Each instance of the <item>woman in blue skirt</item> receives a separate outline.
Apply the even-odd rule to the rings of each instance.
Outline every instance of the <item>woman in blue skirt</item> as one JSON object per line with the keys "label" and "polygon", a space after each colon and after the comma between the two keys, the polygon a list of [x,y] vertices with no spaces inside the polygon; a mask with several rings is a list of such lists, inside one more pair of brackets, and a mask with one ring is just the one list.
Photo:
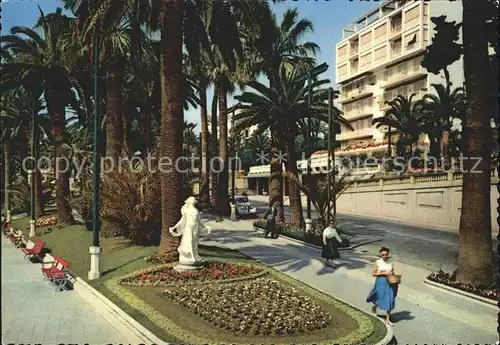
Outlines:
{"label": "woman in blue skirt", "polygon": [[365,302],[373,303],[372,311],[375,315],[377,307],[386,311],[386,322],[388,325],[392,325],[390,318],[391,312],[394,308],[398,285],[392,285],[388,283],[387,276],[394,274],[394,267],[389,261],[389,249],[385,247],[382,247],[379,252],[381,258],[374,263],[372,276],[376,277],[375,284],[368,296]]}

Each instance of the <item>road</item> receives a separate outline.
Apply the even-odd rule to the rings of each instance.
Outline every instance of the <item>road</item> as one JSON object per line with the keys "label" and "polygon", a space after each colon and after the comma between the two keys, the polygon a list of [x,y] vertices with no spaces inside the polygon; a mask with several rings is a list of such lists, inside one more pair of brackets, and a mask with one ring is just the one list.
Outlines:
{"label": "road", "polygon": [[[459,244],[458,233],[448,230],[440,230],[381,220],[337,214],[338,225],[350,236],[355,244],[365,243],[356,249],[364,253],[376,254],[382,245],[391,249],[391,255],[396,261],[431,271],[442,269],[449,272],[455,269],[458,256]],[[257,207],[259,214],[264,213],[268,204],[261,197],[249,197],[251,203]],[[290,214],[289,206],[284,206],[285,218]],[[496,249],[497,241],[494,241],[493,251],[497,258]],[[316,217],[316,212],[312,212],[312,217]]]}

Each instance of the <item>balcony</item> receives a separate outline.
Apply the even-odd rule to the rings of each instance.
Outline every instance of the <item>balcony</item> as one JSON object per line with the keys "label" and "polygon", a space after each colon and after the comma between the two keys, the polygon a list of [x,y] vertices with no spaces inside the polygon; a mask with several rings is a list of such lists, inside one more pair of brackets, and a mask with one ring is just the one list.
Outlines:
{"label": "balcony", "polygon": [[351,109],[349,110],[345,110],[343,116],[348,120],[353,120],[357,118],[363,117],[367,115],[369,115],[373,113],[373,106],[363,106],[365,107],[360,107]]}
{"label": "balcony", "polygon": [[338,102],[342,104],[343,103],[350,102],[367,96],[373,94],[374,86],[370,85],[364,85],[357,88],[353,89],[349,91],[344,91],[341,93],[341,97],[339,98]]}
{"label": "balcony", "polygon": [[390,58],[396,58],[400,56],[401,56],[402,50],[401,46],[397,47],[391,47],[390,52]]}
{"label": "balcony", "polygon": [[404,69],[401,71],[395,72],[384,80],[380,87],[384,89],[396,87],[400,84],[404,84],[412,81],[420,79],[427,75],[427,73],[425,69],[419,65],[412,64],[411,68]]}
{"label": "balcony", "polygon": [[391,22],[391,26],[390,35],[394,35],[400,33],[401,33],[402,27],[402,22],[401,18],[400,18]]}
{"label": "balcony", "polygon": [[354,44],[356,45],[351,45],[350,48],[349,55],[351,56],[357,54],[359,51],[359,44]]}
{"label": "balcony", "polygon": [[363,138],[368,138],[373,137],[374,133],[374,131],[378,131],[376,129],[369,127],[371,128],[365,128],[357,130],[351,131],[347,131],[343,133],[337,135],[337,140],[343,141],[348,140]]}
{"label": "balcony", "polygon": [[405,93],[390,92],[386,93],[378,98],[379,110],[387,110],[391,107],[387,104],[385,104],[386,100],[388,102],[393,100],[398,96],[396,95],[402,94],[406,97],[408,98],[412,95],[410,94],[415,94],[413,101],[414,102],[422,99],[426,93],[426,92],[422,90],[417,90],[419,91],[416,91],[404,94]]}

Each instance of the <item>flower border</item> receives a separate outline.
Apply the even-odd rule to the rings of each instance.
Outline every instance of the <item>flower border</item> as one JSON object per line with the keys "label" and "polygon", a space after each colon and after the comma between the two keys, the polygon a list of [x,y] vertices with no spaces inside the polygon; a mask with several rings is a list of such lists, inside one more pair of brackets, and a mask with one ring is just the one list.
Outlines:
{"label": "flower border", "polygon": [[[283,284],[288,284],[295,288],[300,294],[307,294],[321,302],[337,309],[354,319],[358,324],[358,329],[347,335],[339,339],[333,340],[323,340],[314,342],[315,345],[329,345],[333,343],[346,344],[360,344],[367,339],[374,333],[374,329],[373,325],[376,321],[375,319],[372,323],[371,316],[338,300],[331,296],[308,285],[271,268],[267,268],[265,272]],[[201,338],[195,334],[185,329],[178,326],[170,319],[156,310],[150,305],[128,290],[125,285],[120,285],[119,281],[125,278],[163,267],[173,266],[173,264],[165,264],[152,267],[153,268],[139,270],[118,278],[114,278],[104,282],[104,286],[110,290],[115,296],[129,306],[143,314],[154,324],[166,333],[176,337],[181,337],[184,343],[215,345],[220,344],[220,341],[212,339]],[[281,343],[275,343],[275,345],[279,345]]]}
{"label": "flower border", "polygon": [[159,265],[131,273],[121,277],[118,281],[118,284],[128,286],[132,286],[161,287],[169,287],[181,285],[196,285],[215,284],[228,283],[246,280],[255,279],[259,277],[263,276],[269,273],[267,268],[261,265],[256,265],[242,264],[231,262],[235,265],[242,266],[253,266],[262,269],[262,271],[254,274],[234,278],[214,280],[202,281],[198,281],[194,280],[185,282],[181,282],[161,284],[154,285],[154,284],[149,282],[145,283],[127,282],[123,281],[123,280],[140,276],[141,274],[150,273],[163,268],[172,267],[176,264],[165,264]]}

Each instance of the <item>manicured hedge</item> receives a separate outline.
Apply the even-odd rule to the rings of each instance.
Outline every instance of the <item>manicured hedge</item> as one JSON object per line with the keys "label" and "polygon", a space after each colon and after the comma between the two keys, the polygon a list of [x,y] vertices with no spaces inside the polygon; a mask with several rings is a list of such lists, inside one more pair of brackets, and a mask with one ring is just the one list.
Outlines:
{"label": "manicured hedge", "polygon": [[[310,244],[318,246],[323,246],[322,229],[315,229],[310,233],[306,233],[304,230],[291,228],[288,224],[276,224],[280,235],[298,240]],[[339,234],[343,240],[341,244],[338,245],[339,248],[345,248],[351,246],[350,239],[346,235],[342,234],[342,230],[339,228],[337,228]],[[262,229],[266,229],[266,222],[262,220],[258,220],[253,223],[254,226]]]}

